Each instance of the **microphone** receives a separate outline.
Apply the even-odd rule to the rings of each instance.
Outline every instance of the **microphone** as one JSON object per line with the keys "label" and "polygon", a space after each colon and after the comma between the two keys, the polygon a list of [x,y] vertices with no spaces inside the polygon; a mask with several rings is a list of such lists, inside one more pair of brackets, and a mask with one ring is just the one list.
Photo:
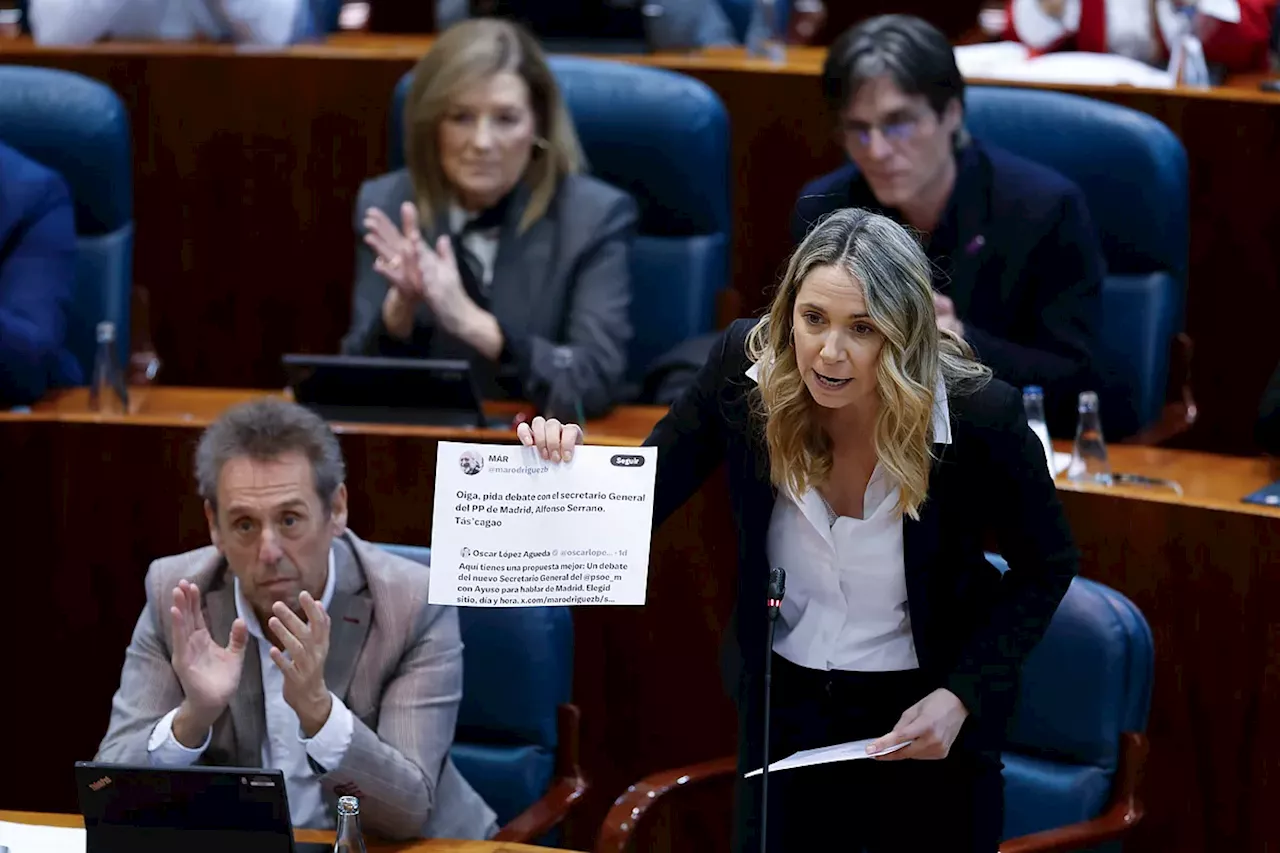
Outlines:
{"label": "microphone", "polygon": [[765,654],[765,682],[762,781],[760,840],[761,853],[767,853],[768,782],[770,758],[771,700],[771,691],[772,649],[777,619],[785,593],[786,581],[786,570],[778,566],[770,570],[767,594],[768,627]]}

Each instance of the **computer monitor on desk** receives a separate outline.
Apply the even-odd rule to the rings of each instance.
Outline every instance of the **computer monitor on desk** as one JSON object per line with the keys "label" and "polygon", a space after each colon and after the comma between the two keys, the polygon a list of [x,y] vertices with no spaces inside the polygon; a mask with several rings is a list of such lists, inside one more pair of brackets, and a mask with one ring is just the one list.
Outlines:
{"label": "computer monitor on desk", "polygon": [[85,825],[86,853],[282,853],[328,853],[329,845],[294,842],[283,773],[277,770],[224,767],[161,768],[78,762],[75,767],[78,798]]}
{"label": "computer monitor on desk", "polygon": [[355,356],[290,354],[283,357],[287,380],[295,400],[331,422],[379,423],[470,428],[510,428],[510,421],[486,417],[468,362],[461,360],[423,359],[403,359]]}
{"label": "computer monitor on desk", "polygon": [[647,0],[498,0],[471,0],[471,16],[500,17],[519,21],[533,33],[545,50],[554,53],[644,53],[649,50],[644,15]]}

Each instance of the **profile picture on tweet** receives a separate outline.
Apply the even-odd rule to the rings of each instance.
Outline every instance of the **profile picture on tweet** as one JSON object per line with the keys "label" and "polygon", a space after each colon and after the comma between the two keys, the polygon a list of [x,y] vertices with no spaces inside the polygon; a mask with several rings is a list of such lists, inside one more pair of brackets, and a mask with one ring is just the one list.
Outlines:
{"label": "profile picture on tweet", "polygon": [[466,450],[461,453],[459,459],[459,464],[462,471],[468,475],[474,475],[479,473],[484,467],[484,460],[482,454],[472,450]]}

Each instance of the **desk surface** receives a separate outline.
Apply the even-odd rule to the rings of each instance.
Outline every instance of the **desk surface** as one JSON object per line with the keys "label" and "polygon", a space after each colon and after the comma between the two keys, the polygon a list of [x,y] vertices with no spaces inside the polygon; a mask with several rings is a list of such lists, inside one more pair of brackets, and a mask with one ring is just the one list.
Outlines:
{"label": "desk surface", "polygon": [[[437,839],[406,842],[368,842],[370,853],[534,853],[550,849],[535,846],[502,842],[448,840]],[[83,820],[80,815],[27,812],[0,811],[0,821],[70,828],[83,828]],[[295,836],[299,842],[332,843],[335,835],[331,832],[304,829],[296,831]]]}
{"label": "desk surface", "polygon": [[[1133,486],[1102,487],[1073,483],[1063,476],[1058,478],[1059,489],[1080,492],[1094,492],[1131,499],[1280,518],[1280,509],[1244,503],[1241,498],[1280,478],[1280,469],[1273,461],[1259,457],[1235,457],[1191,451],[1122,445],[1109,447],[1113,470],[1178,482],[1182,487],[1182,495],[1165,488]],[[132,390],[130,415],[104,416],[89,411],[87,389],[79,388],[58,392],[33,407],[30,414],[0,413],[0,420],[51,420],[59,422],[202,428],[230,406],[265,395],[286,396],[285,392],[253,389],[224,389],[157,386]],[[593,444],[639,446],[666,410],[659,406],[623,406],[601,419],[587,423],[587,441]],[[378,435],[443,440],[514,441],[510,430],[473,429],[385,424],[334,424],[335,432],[344,435]],[[517,414],[521,405],[513,403],[485,403],[489,415]],[[1071,452],[1071,442],[1055,442],[1058,452]]]}
{"label": "desk surface", "polygon": [[[367,842],[370,853],[536,853],[549,850],[549,848],[506,842],[451,840],[434,839],[403,842]],[[72,828],[83,828],[83,820],[80,815],[0,811],[0,821]],[[296,839],[301,842],[332,843],[334,836],[332,832],[302,829],[295,832]]]}
{"label": "desk surface", "polygon": [[[89,410],[87,388],[75,388],[56,392],[33,407],[30,413],[0,412],[0,420],[50,420],[66,422],[190,427],[202,428],[231,406],[264,396],[289,397],[288,392],[277,390],[172,387],[158,386],[130,389],[130,413],[126,415],[102,415]],[[667,409],[659,406],[629,406],[619,408],[604,418],[589,421],[586,426],[586,442],[593,444],[631,446],[640,445]],[[390,435],[464,441],[507,441],[515,439],[512,430],[384,424],[334,423],[334,431],[340,434]],[[515,417],[523,412],[519,403],[485,402],[486,413],[491,417]]]}

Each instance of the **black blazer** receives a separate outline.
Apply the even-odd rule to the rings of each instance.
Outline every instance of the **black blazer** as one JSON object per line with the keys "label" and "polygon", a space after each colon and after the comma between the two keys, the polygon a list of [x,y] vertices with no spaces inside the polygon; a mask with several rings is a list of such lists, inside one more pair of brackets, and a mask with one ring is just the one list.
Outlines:
{"label": "black blazer", "polygon": [[[1098,362],[1103,256],[1081,190],[1061,174],[1001,149],[975,141],[957,151],[957,181],[942,218],[925,247],[932,263],[935,289],[951,298],[977,356],[1001,379],[1018,388],[1036,384],[1045,388],[1050,428],[1058,436],[1074,435],[1078,393],[1096,389],[1107,371]],[[791,222],[797,244],[814,224],[836,209],[860,206],[902,221],[897,211],[881,206],[855,165],[849,164],[804,186],[796,203]],[[1115,422],[1114,400],[1102,409],[1109,423]]]}
{"label": "black blazer", "polygon": [[[981,729],[1001,736],[1012,709],[1022,661],[1041,637],[1077,570],[1078,555],[1045,463],[1043,448],[1026,423],[1019,392],[995,379],[977,392],[948,396],[953,443],[936,446],[928,496],[917,521],[904,518],[905,572],[914,642],[921,668],[961,699]],[[738,535],[739,570],[736,636],[744,676],[753,677],[762,666],[766,637],[767,533],[777,491],[770,482],[767,445],[748,408],[755,382],[743,375],[750,365],[744,342],[755,321],[739,319],[729,328],[696,380],[653,430],[645,444],[658,447],[654,521],[656,526],[688,499],[722,462],[727,464],[730,498]],[[1011,569],[1003,576],[984,558],[985,535],[992,532]]]}

